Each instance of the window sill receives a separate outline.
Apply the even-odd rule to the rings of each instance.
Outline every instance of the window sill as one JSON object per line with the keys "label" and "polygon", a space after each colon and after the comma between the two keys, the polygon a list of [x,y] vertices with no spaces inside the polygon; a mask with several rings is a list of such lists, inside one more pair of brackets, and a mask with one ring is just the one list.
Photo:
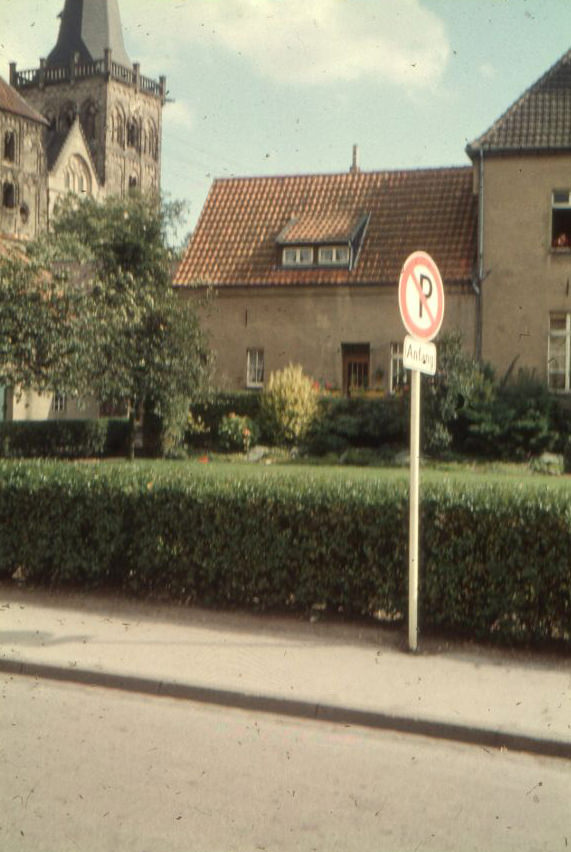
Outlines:
{"label": "window sill", "polygon": [[561,247],[553,246],[549,249],[551,254],[560,255],[571,255],[571,246]]}

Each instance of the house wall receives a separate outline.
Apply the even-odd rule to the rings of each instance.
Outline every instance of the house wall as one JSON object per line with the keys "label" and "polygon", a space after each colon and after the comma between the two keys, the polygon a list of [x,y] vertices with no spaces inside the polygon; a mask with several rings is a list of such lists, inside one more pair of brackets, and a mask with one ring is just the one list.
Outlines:
{"label": "house wall", "polygon": [[[406,333],[400,316],[395,288],[360,287],[316,288],[221,288],[206,305],[198,308],[202,326],[208,336],[210,345],[216,356],[216,384],[220,389],[234,390],[246,388],[247,348],[264,349],[265,377],[290,363],[301,363],[305,371],[315,379],[342,389],[342,343],[370,343],[370,367],[371,385],[387,390],[390,384],[390,343],[402,343]],[[451,289],[446,294],[446,310],[442,331],[460,328],[468,351],[474,353],[475,337],[475,303],[472,289]],[[180,291],[185,298],[197,298],[199,291],[189,289]]]}
{"label": "house wall", "polygon": [[492,363],[500,378],[516,358],[516,369],[525,368],[534,371],[538,378],[546,381],[549,316],[550,311],[571,311],[571,250],[553,249],[551,245],[551,207],[553,190],[571,188],[571,155],[561,155],[492,157],[484,159],[484,247],[483,266],[486,276],[482,286],[482,358]]}
{"label": "house wall", "polygon": [[99,405],[93,400],[84,400],[80,402],[66,398],[63,410],[54,411],[52,406],[53,394],[40,394],[29,390],[23,391],[19,395],[11,391],[7,391],[5,406],[6,420],[23,421],[54,420],[75,420],[94,419],[99,416]]}

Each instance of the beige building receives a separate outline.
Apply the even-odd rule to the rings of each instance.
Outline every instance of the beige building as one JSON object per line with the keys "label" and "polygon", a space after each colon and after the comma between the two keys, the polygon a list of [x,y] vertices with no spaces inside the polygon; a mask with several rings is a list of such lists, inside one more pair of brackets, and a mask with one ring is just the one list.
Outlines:
{"label": "beige building", "polygon": [[475,191],[479,206],[478,264],[480,285],[480,349],[482,357],[493,364],[501,376],[512,367],[532,371],[557,392],[571,392],[571,50],[520,97],[488,131],[468,146],[467,151],[473,162]]}
{"label": "beige building", "polygon": [[[160,188],[162,118],[166,87],[165,77],[155,81],[143,76],[137,63],[132,64],[125,50],[117,0],[65,0],[57,42],[53,50],[34,69],[18,70],[16,62],[10,64],[10,86],[0,79],[0,125],[2,200],[0,211],[0,242],[32,237],[47,228],[58,199],[70,193],[102,199],[110,195],[124,196],[135,190],[158,193]],[[6,419],[27,420],[97,417],[99,407],[93,402],[77,402],[58,395],[41,397],[31,392],[17,393],[0,390],[1,415]]]}
{"label": "beige building", "polygon": [[189,298],[210,288],[213,295],[202,315],[218,360],[218,383],[229,389],[262,387],[270,372],[292,361],[300,363],[315,379],[346,392],[354,388],[375,388],[392,393],[402,380],[402,344],[404,330],[398,309],[397,290],[400,268],[411,251],[423,250],[431,254],[441,271],[447,297],[443,330],[460,329],[467,349],[494,366],[499,377],[522,368],[532,372],[558,392],[571,392],[571,50],[533,86],[481,137],[466,147],[472,165],[455,169],[361,173],[354,163],[348,174],[219,180],[213,186],[174,282]]}
{"label": "beige building", "polygon": [[403,381],[402,348],[405,332],[397,304],[397,284],[404,259],[415,250],[426,250],[437,262],[446,288],[445,328],[461,328],[470,349],[476,342],[474,270],[476,257],[476,208],[470,167],[396,172],[362,172],[355,166],[346,174],[221,180],[214,183],[174,282],[188,298],[211,288],[215,293],[202,314],[217,360],[217,382],[228,389],[261,388],[271,372],[294,361],[321,384],[347,393],[362,390],[395,391]]}

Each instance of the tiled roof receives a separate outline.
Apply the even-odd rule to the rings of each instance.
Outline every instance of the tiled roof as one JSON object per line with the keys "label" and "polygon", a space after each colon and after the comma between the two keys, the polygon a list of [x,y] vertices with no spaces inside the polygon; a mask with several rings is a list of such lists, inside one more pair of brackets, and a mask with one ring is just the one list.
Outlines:
{"label": "tiled roof", "polygon": [[[326,175],[221,179],[214,182],[193,235],[175,277],[175,284],[228,286],[253,285],[260,286],[397,283],[403,262],[412,251],[425,250],[435,259],[445,282],[470,282],[475,256],[476,206],[472,188],[472,171],[470,167],[457,168],[385,172],[362,172]],[[356,263],[352,269],[333,267],[282,268],[277,240],[290,223],[293,233],[309,241],[322,242],[333,233],[346,235],[354,225],[367,217],[368,221]],[[288,243],[292,232],[285,230]]]}
{"label": "tiled roof", "polygon": [[569,51],[536,82],[480,137],[468,145],[466,150],[470,156],[482,149],[499,152],[526,151],[571,150],[571,51]]}
{"label": "tiled roof", "polygon": [[42,124],[47,124],[45,118],[37,112],[22,98],[18,92],[0,76],[0,111],[5,111]]}

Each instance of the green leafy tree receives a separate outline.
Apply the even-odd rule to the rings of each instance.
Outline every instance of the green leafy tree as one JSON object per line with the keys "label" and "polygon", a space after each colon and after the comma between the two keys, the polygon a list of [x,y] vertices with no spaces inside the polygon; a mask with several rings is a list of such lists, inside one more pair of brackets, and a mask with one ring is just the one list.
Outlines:
{"label": "green leafy tree", "polygon": [[30,250],[34,262],[53,269],[72,262],[80,265],[84,281],[79,285],[68,275],[67,291],[76,290],[76,319],[73,325],[74,344],[79,356],[73,361],[67,381],[76,392],[93,395],[102,403],[115,404],[128,403],[131,422],[129,456],[134,456],[134,423],[138,411],[161,423],[161,444],[175,441],[185,425],[189,403],[200,396],[208,384],[210,358],[193,306],[174,293],[171,285],[174,259],[167,242],[168,229],[182,210],[179,204],[157,204],[154,198],[134,196],[127,199],[111,198],[100,204],[91,198],[79,199],[70,196],[58,207],[51,232],[41,237]]}
{"label": "green leafy tree", "polygon": [[65,271],[56,269],[50,271],[38,259],[28,258],[20,251],[0,257],[0,384],[20,390],[26,388],[40,392],[63,391],[74,393],[78,391],[78,366],[85,353],[85,343],[79,331],[82,297],[77,288],[67,288]]}
{"label": "green leafy tree", "polygon": [[460,413],[474,396],[485,397],[491,390],[491,380],[476,360],[469,356],[462,346],[462,335],[454,330],[442,336],[437,345],[437,374],[424,384],[422,401],[422,437],[424,450],[430,453],[438,454],[450,449],[452,444],[454,427]]}

